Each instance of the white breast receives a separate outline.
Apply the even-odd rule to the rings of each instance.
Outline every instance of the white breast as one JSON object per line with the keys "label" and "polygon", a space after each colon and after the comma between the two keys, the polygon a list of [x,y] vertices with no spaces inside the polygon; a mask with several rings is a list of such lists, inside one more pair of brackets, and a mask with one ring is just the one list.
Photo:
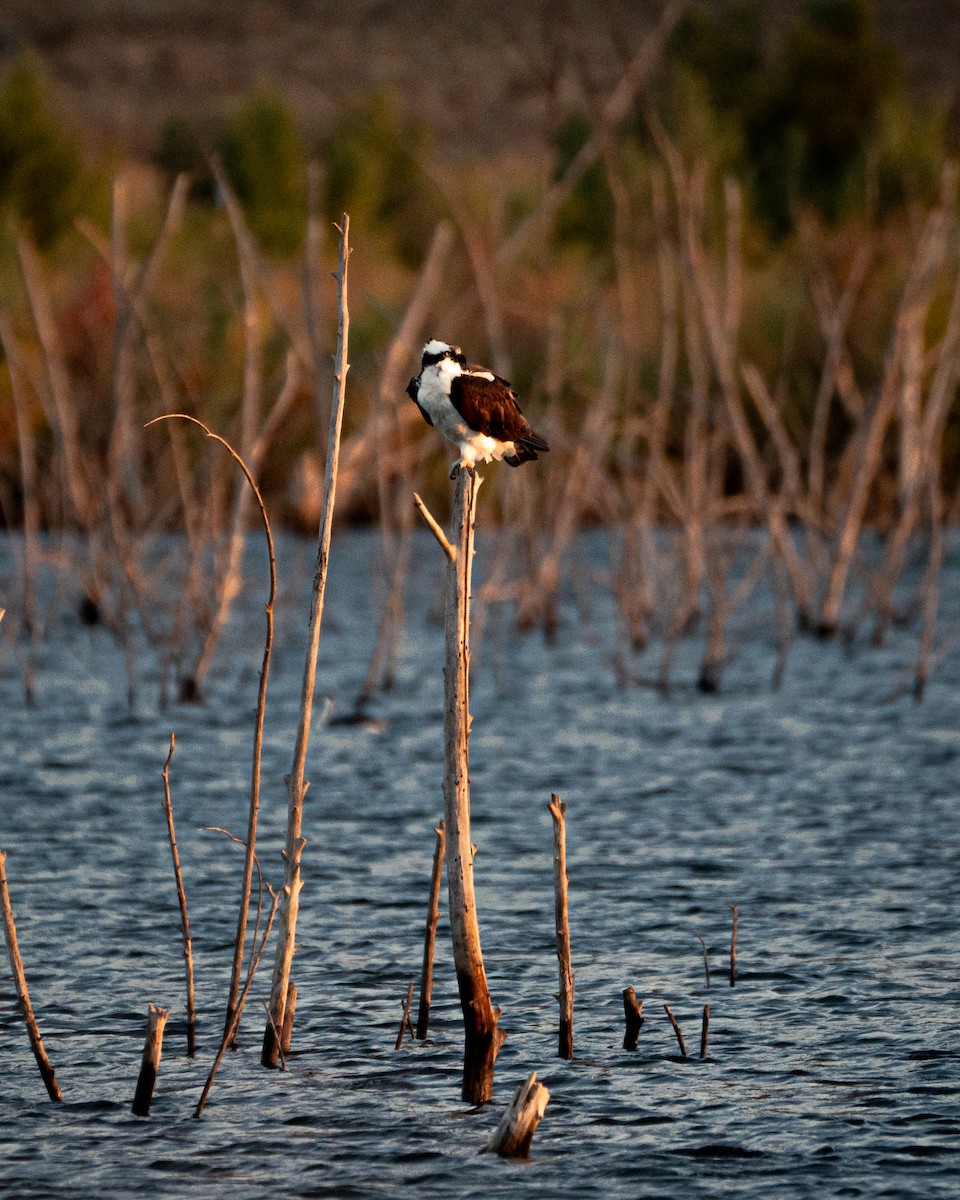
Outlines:
{"label": "white breast", "polygon": [[458,445],[469,437],[471,432],[451,402],[449,396],[449,388],[452,377],[461,372],[459,366],[447,360],[443,360],[438,364],[423,371],[417,396],[417,401],[428,413],[435,426],[448,440]]}

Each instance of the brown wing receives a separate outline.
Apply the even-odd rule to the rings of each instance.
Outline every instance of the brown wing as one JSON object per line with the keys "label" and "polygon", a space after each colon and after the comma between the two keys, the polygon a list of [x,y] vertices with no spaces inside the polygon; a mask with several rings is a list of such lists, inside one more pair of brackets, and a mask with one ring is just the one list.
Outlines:
{"label": "brown wing", "polygon": [[450,398],[453,405],[471,429],[503,441],[514,441],[535,436],[520,408],[515,394],[509,384],[498,377],[491,379],[469,374],[461,374],[452,380]]}

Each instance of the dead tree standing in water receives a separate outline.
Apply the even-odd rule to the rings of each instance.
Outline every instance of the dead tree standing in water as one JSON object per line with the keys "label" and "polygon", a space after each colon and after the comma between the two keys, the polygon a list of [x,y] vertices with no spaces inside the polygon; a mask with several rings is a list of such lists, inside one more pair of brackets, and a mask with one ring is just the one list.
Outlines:
{"label": "dead tree standing in water", "polygon": [[447,862],[450,920],[455,966],[465,1028],[465,1042],[462,1099],[473,1105],[491,1100],[495,1059],[506,1035],[498,1028],[499,1010],[495,1010],[490,998],[481,951],[473,881],[473,851],[470,832],[470,792],[468,746],[471,719],[469,711],[469,643],[470,601],[477,493],[481,480],[474,470],[457,470],[451,530],[452,538],[449,543],[432,520],[428,521],[449,559],[445,620],[444,717],[445,770],[443,784],[448,851]]}

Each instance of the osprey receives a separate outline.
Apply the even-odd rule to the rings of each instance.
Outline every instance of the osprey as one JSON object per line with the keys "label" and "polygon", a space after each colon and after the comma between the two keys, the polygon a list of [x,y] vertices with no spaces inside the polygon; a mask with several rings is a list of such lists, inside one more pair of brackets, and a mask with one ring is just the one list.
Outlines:
{"label": "osprey", "polygon": [[452,465],[451,478],[461,466],[471,471],[479,461],[503,460],[513,467],[538,458],[538,453],[549,449],[545,441],[535,433],[523,415],[510,384],[486,368],[468,363],[460,348],[435,339],[427,342],[423,349],[420,374],[410,381],[406,392],[417,405],[428,424],[435,427],[460,450],[460,458]]}

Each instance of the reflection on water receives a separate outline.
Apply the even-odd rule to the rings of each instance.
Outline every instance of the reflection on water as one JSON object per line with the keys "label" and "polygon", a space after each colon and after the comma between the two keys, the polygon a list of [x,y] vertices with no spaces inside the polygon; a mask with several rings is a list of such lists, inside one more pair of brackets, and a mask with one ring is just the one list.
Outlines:
{"label": "reflection on water", "polygon": [[[473,692],[472,775],[478,902],[490,988],[509,1036],[497,1063],[495,1105],[472,1113],[459,1102],[461,1023],[442,918],[431,1040],[392,1050],[407,983],[418,974],[435,824],[441,813],[442,632],[428,616],[436,590],[432,543],[425,539],[397,687],[375,705],[385,730],[327,724],[312,740],[297,978],[297,1043],[285,1073],[261,1071],[258,1050],[268,967],[255,986],[239,1051],[226,1058],[202,1122],[191,1117],[221,1026],[241,872],[241,850],[205,827],[245,828],[253,709],[262,638],[262,598],[251,593],[221,655],[207,705],[155,712],[149,663],[142,664],[142,702],[130,713],[119,655],[104,633],[65,626],[41,649],[37,708],[27,711],[10,654],[0,680],[0,832],[32,998],[67,1103],[47,1103],[9,981],[0,986],[0,1192],[15,1196],[287,1194],[340,1197],[377,1195],[588,1196],[955,1195],[960,1187],[960,951],[960,664],[948,656],[922,704],[884,699],[910,672],[917,634],[901,629],[883,651],[799,641],[779,694],[767,689],[776,640],[759,601],[718,696],[703,700],[681,685],[672,697],[615,686],[613,618],[598,590],[587,629],[571,609],[556,648],[513,633],[508,619],[489,621]],[[303,649],[302,613],[312,547],[286,545],[281,578],[297,584],[281,601],[267,725],[259,855],[276,883]],[[367,534],[345,534],[335,543],[319,684],[346,708],[361,685],[374,635]],[[550,792],[567,800],[570,909],[577,997],[574,1062],[557,1060]],[[170,777],[195,942],[200,1054],[187,1060],[178,908],[165,836],[160,773],[172,728],[178,739]],[[516,1083],[536,1069],[552,1095],[528,1165],[478,1155]],[[150,1120],[129,1115],[149,1002],[173,1006]],[[702,1004],[711,1004],[710,1059],[681,1061],[662,1004],[668,1002],[695,1047]],[[622,989],[630,983],[643,998],[647,1018],[636,1054],[622,1052]],[[726,985],[731,903],[739,905],[738,987]],[[956,569],[945,584],[945,629],[958,618]],[[677,657],[677,682],[695,679],[697,646]],[[707,943],[712,983],[707,990],[699,935]]]}

